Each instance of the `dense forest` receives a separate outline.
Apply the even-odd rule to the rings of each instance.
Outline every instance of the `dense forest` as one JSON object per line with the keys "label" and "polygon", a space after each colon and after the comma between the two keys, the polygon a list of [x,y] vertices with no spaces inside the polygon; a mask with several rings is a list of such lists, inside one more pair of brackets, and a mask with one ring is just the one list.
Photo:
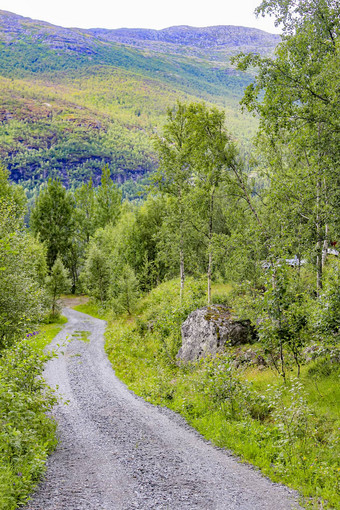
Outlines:
{"label": "dense forest", "polygon": [[[61,327],[60,296],[66,293],[87,294],[91,300],[77,309],[108,319],[106,351],[117,374],[132,390],[154,404],[165,405],[182,414],[202,435],[259,467],[270,478],[298,489],[307,508],[340,508],[340,473],[339,454],[340,350],[339,171],[340,111],[339,107],[340,13],[337,0],[263,0],[257,13],[274,16],[284,32],[273,56],[242,53],[232,59],[236,70],[256,72],[256,78],[245,89],[241,105],[257,118],[258,128],[251,152],[236,142],[226,110],[191,97],[178,96],[157,133],[145,144],[145,152],[134,155],[136,165],[148,166],[149,175],[138,193],[127,194],[112,178],[113,172],[103,155],[115,143],[127,146],[124,131],[118,124],[96,139],[102,172],[95,181],[80,173],[78,184],[67,188],[63,179],[52,177],[30,193],[11,181],[4,165],[0,172],[0,501],[3,508],[12,509],[24,502],[43,471],[45,458],[55,444],[54,424],[44,414],[55,402],[54,394],[45,389],[41,374],[47,356],[42,353],[52,327]],[[227,346],[223,354],[187,364],[178,362],[182,323],[194,309],[223,303],[233,318],[250,321],[254,332],[253,342],[241,347]],[[149,135],[131,130],[131,147],[139,136],[138,151]],[[72,144],[60,123],[60,136]],[[138,108],[138,91],[134,108]]]}

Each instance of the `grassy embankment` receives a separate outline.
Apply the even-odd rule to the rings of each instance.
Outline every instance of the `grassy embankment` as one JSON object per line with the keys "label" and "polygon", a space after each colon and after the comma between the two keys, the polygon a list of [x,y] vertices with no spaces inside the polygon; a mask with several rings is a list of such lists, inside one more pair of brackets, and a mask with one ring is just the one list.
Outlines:
{"label": "grassy embankment", "polygon": [[108,319],[108,311],[98,306],[94,303],[94,302],[90,301],[89,302],[73,306],[72,307],[74,310],[87,314],[91,316],[99,319],[106,320]]}
{"label": "grassy embankment", "polygon": [[[250,350],[257,357],[261,352],[261,345],[245,346],[241,349],[230,350],[227,355],[216,359],[208,359],[196,364],[181,366],[174,359],[180,343],[180,325],[189,312],[204,303],[197,284],[188,284],[187,295],[181,307],[178,302],[178,282],[173,281],[162,284],[140,301],[135,317],[122,317],[110,322],[106,335],[106,350],[117,375],[136,393],[148,401],[158,405],[166,406],[182,414],[193,427],[220,447],[229,448],[243,460],[258,466],[262,472],[276,482],[281,482],[297,489],[304,498],[304,504],[312,508],[340,508],[340,476],[339,453],[340,405],[339,366],[323,358],[305,364],[299,380],[292,369],[287,385],[269,368],[260,368],[254,363],[244,361],[244,352]],[[223,300],[222,287],[215,290],[215,302]],[[93,305],[88,305],[87,313],[93,312]]]}
{"label": "grassy embankment", "polygon": [[55,402],[54,394],[46,387],[41,377],[44,365],[49,356],[43,354],[44,349],[62,328],[67,320],[62,317],[53,323],[41,325],[39,333],[34,332],[24,340],[2,352],[0,359],[0,508],[4,510],[13,510],[26,502],[29,495],[35,487],[45,468],[45,462],[49,452],[56,446],[55,423],[45,413],[50,410]]}

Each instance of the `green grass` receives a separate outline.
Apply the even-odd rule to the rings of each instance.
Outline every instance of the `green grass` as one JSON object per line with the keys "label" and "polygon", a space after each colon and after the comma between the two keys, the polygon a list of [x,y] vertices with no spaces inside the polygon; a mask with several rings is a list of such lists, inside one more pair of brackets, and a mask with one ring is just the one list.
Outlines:
{"label": "green grass", "polygon": [[230,294],[233,288],[232,284],[218,283],[213,283],[212,288],[212,303],[219,304],[224,304],[228,305],[229,299]]}
{"label": "green grass", "polygon": [[[171,361],[179,346],[179,328],[183,318],[197,303],[189,299],[186,306],[180,308],[176,294],[179,285],[176,281],[163,284],[152,292],[140,302],[136,317],[128,320],[123,318],[110,323],[106,333],[106,350],[117,375],[136,393],[148,401],[158,405],[164,405],[183,415],[189,423],[207,438],[219,446],[230,449],[242,459],[259,467],[264,474],[299,491],[304,498],[304,504],[313,508],[340,508],[340,422],[339,369],[334,369],[329,375],[320,372],[312,376],[309,370],[313,364],[303,367],[300,383],[292,376],[287,386],[270,370],[247,369],[243,373],[234,369],[231,386],[224,367],[227,362],[224,358],[189,366],[180,366]],[[228,294],[230,289],[219,288],[218,293]],[[231,402],[237,410],[232,412]]]}
{"label": "green grass", "polygon": [[50,344],[57,334],[61,331],[63,327],[67,322],[67,318],[63,316],[59,316],[53,323],[46,324],[42,324],[39,331],[39,334],[31,337],[29,337],[29,343],[37,352],[42,353],[45,347]]}
{"label": "green grass", "polygon": [[77,311],[87,314],[95,318],[101,319],[103,320],[107,320],[109,314],[108,310],[104,309],[97,304],[93,302],[88,302],[88,303],[77,305],[73,307],[72,308]]}

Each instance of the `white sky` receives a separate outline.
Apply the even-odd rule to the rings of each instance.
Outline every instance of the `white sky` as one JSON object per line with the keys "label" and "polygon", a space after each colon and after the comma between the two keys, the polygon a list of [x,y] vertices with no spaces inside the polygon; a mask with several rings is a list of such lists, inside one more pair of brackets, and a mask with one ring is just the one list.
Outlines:
{"label": "white sky", "polygon": [[254,8],[260,4],[260,0],[172,0],[165,2],[158,0],[54,0],[0,0],[0,9],[10,11],[20,15],[48,22],[65,27],[92,28],[119,28],[123,27],[134,28],[153,28],[158,29],[176,25],[189,25],[197,27],[215,25],[238,25],[258,28],[272,33],[279,32],[270,18],[263,18],[255,19]]}

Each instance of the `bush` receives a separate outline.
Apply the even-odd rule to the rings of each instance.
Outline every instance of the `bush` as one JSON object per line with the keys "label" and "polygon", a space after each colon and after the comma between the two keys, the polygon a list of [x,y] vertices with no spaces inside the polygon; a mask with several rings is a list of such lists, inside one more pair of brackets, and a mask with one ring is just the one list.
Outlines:
{"label": "bush", "polygon": [[234,366],[231,360],[224,356],[222,357],[218,356],[214,358],[205,359],[200,362],[201,378],[200,390],[216,407],[221,409],[226,418],[233,420],[242,418],[247,412],[247,402],[249,399],[249,386],[246,382],[241,380],[239,372]]}
{"label": "bush", "polygon": [[50,410],[56,401],[54,394],[46,385],[41,376],[46,360],[52,356],[41,355],[32,349],[27,340],[18,343],[15,347],[5,350],[0,362],[0,507],[4,510],[11,510],[27,501],[28,495],[32,490],[44,470],[44,464],[49,451],[56,446],[55,429],[55,423],[44,414]]}
{"label": "bush", "polygon": [[181,303],[179,297],[179,280],[173,280],[162,284],[151,292],[145,300],[144,304],[147,308],[146,318],[152,326],[152,331],[156,334],[161,346],[161,353],[165,360],[173,364],[181,344],[181,326],[184,321],[191,312],[205,303],[205,283],[200,281],[195,281],[187,278],[184,296]]}

